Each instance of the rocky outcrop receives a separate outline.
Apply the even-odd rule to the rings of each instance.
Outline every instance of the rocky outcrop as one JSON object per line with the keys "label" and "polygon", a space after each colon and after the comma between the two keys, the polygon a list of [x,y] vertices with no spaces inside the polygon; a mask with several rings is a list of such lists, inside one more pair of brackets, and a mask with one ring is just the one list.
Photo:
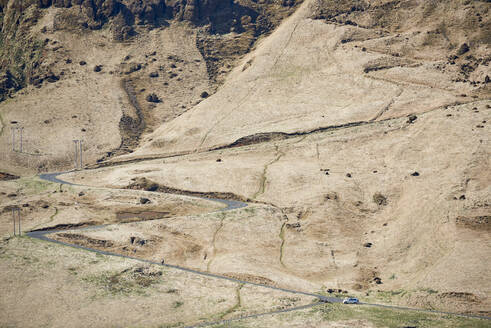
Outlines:
{"label": "rocky outcrop", "polygon": [[49,39],[41,41],[31,30],[45,13],[46,8],[52,7],[61,8],[56,13],[53,20],[53,29],[83,33],[99,29],[107,25],[116,41],[126,41],[138,33],[145,33],[146,29],[168,25],[170,20],[186,21],[198,28],[197,45],[206,61],[210,80],[216,82],[232,68],[236,59],[249,51],[258,36],[269,33],[304,0],[263,0],[259,1],[247,0],[0,0],[0,101],[9,95],[29,84],[40,86],[44,81],[56,82],[60,77],[46,61],[45,49]]}
{"label": "rocky outcrop", "polygon": [[0,100],[2,100],[11,93],[19,89],[19,85],[15,80],[11,73],[7,69],[7,71],[1,74],[0,75]]}
{"label": "rocky outcrop", "polygon": [[[22,11],[33,5],[43,9],[51,6],[69,9],[58,14],[55,25],[58,29],[73,28],[83,28],[98,29],[110,21],[114,21],[114,28],[119,29],[136,25],[152,25],[157,26],[162,24],[167,20],[173,19],[191,22],[196,25],[207,25],[211,33],[243,32],[254,26],[259,34],[275,24],[269,17],[276,16],[279,8],[289,9],[302,2],[301,0],[270,0],[256,1],[242,0],[238,1],[224,0],[14,0],[0,0],[0,12],[8,9],[16,11]],[[122,33],[129,37],[132,33]],[[270,11],[274,6],[274,12]]]}

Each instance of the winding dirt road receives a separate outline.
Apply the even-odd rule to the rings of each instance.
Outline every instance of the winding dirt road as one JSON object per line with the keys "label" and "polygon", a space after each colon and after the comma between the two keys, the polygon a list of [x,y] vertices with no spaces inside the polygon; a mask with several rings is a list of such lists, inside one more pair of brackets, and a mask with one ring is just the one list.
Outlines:
{"label": "winding dirt road", "polygon": [[[342,303],[343,299],[335,297],[329,297],[318,294],[272,286],[259,283],[250,282],[212,273],[200,271],[176,265],[166,264],[105,251],[68,243],[49,238],[49,235],[61,231],[59,230],[36,230],[25,233],[27,236],[45,241],[72,247],[104,255],[130,259],[150,264],[162,266],[212,278],[226,280],[245,285],[252,285],[293,294],[315,297],[318,301],[303,306],[293,307],[281,310],[243,316],[235,318],[211,322],[200,323],[185,328],[210,326],[220,324],[226,324],[235,321],[282,313],[295,311],[310,308],[325,303]],[[447,312],[432,310],[419,309],[396,306],[366,303],[358,303],[357,305],[382,307],[396,310],[415,311],[419,311],[438,314],[444,314],[491,320],[491,317]],[[189,196],[193,197],[218,202],[227,206],[217,211],[229,211],[246,207],[249,205],[244,202],[233,200],[214,198],[210,198],[199,196]],[[58,178],[69,171],[60,173],[50,173],[38,175],[42,179],[54,183],[77,186],[77,185]],[[97,226],[83,227],[74,230],[96,230],[104,227],[107,225],[101,225]],[[346,305],[350,307],[355,305]],[[83,186],[89,188],[91,186]]]}

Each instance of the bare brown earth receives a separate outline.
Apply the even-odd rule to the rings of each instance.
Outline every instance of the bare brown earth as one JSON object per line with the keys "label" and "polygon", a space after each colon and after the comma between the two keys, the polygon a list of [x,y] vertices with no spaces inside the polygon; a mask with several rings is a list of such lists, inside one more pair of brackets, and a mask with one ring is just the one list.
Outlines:
{"label": "bare brown earth", "polygon": [[[11,207],[19,207],[22,211],[22,227],[24,231],[37,230],[64,229],[86,226],[159,219],[167,217],[201,213],[220,208],[215,203],[163,194],[151,194],[147,192],[137,192],[127,191],[123,193],[104,189],[92,189],[81,187],[71,187],[48,183],[36,178],[21,178],[21,179],[2,182],[2,188],[0,194],[1,209],[0,210],[1,234],[11,233],[12,226]],[[149,198],[149,203],[141,205],[141,198]]]}
{"label": "bare brown earth", "polygon": [[[174,264],[264,284],[313,292],[344,290],[364,301],[491,316],[490,217],[491,176],[489,135],[491,122],[489,1],[332,1],[310,0],[281,8],[268,31],[256,36],[260,21],[243,30],[216,25],[217,34],[194,20],[167,19],[167,24],[134,26],[138,34],[116,43],[112,25],[88,32],[57,29],[54,23],[67,8],[46,7],[31,30],[39,40],[49,39],[43,49],[44,59],[61,78],[55,82],[28,85],[12,93],[0,105],[0,170],[22,178],[0,182],[0,232],[7,239],[2,246],[7,278],[21,273],[21,258],[34,248],[37,260],[22,262],[37,277],[33,293],[40,295],[52,284],[52,268],[69,267],[74,260],[84,279],[103,268],[82,268],[92,255],[77,259],[60,246],[45,247],[24,238],[8,239],[12,231],[11,208],[22,207],[24,230],[62,228],[53,239],[149,260]],[[405,326],[452,327],[472,324],[441,317],[405,318],[403,314],[326,306],[322,308],[237,323],[236,327],[400,327]],[[137,300],[145,311],[130,307],[130,298],[110,298],[107,318],[116,324],[152,326],[178,324],[177,316],[184,315],[186,324],[216,318],[234,306],[232,296],[226,296],[228,307],[222,306],[211,284],[174,274],[193,286],[181,314],[166,318],[153,315],[162,301],[171,314],[178,299]],[[84,139],[84,161],[89,169],[68,173],[59,178],[85,186],[52,185],[32,177],[35,172],[70,170],[74,159],[72,139]],[[79,284],[66,313],[77,313],[77,305],[89,303],[88,315],[105,301],[87,302],[102,286],[95,283],[87,294]],[[187,196],[209,196],[250,202],[248,207],[221,213],[217,204]],[[16,289],[24,289],[29,279],[27,272],[20,281],[0,286],[7,294],[5,304],[18,304]],[[24,152],[11,152],[11,127],[24,126]],[[120,260],[110,259],[103,269],[131,280],[139,276],[127,273]],[[46,325],[61,325],[63,316],[50,319],[50,308],[35,303]],[[252,311],[269,310],[276,299],[264,292]],[[75,279],[66,272],[58,276],[64,287]],[[24,325],[9,314],[3,324]],[[208,293],[216,298],[209,306],[202,303]],[[60,292],[53,309],[68,298]],[[103,224],[110,225],[96,229],[76,229]],[[50,256],[56,256],[54,267],[46,264]],[[264,10],[278,5],[266,1]],[[94,325],[103,325],[99,316]],[[133,290],[143,290],[132,282]]]}

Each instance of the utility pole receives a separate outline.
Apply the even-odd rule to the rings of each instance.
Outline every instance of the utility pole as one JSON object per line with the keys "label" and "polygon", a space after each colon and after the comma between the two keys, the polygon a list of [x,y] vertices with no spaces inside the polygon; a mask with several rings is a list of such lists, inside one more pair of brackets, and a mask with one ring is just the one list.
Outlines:
{"label": "utility pole", "polygon": [[83,150],[82,145],[83,141],[81,140],[73,140],[74,144],[75,152],[74,165],[75,163],[75,169],[82,169],[83,167],[83,159],[82,154]]}
{"label": "utility pole", "polygon": [[19,127],[20,133],[20,151],[22,154],[23,146],[23,132],[24,128],[22,126],[20,129]]}
{"label": "utility pole", "polygon": [[75,169],[77,169],[78,161],[77,157],[78,151],[78,141],[80,140],[73,140],[75,148],[75,154],[74,161]]}
{"label": "utility pole", "polygon": [[18,221],[18,235],[21,236],[21,225],[20,208],[16,207],[17,208],[12,208],[13,227],[14,229],[14,236],[16,236],[17,224],[16,224]]}
{"label": "utility pole", "polygon": [[[24,128],[22,127],[12,127],[12,151],[18,151],[22,153],[23,149],[23,132]],[[17,148],[16,141],[20,144],[19,145],[18,150]],[[17,138],[20,140],[16,140]]]}
{"label": "utility pole", "polygon": [[15,139],[16,129],[17,129],[16,127],[12,127],[11,129],[12,135],[12,151],[15,152]]}
{"label": "utility pole", "polygon": [[82,140],[79,140],[80,151],[79,155],[80,161],[80,169],[83,169],[82,152],[83,152],[82,147]]}

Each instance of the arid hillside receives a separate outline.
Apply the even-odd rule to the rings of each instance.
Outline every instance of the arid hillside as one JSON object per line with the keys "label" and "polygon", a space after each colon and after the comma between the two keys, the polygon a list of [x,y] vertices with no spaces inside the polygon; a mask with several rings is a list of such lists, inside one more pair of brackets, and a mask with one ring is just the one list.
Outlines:
{"label": "arid hillside", "polygon": [[[491,111],[491,1],[465,0],[432,1],[416,0],[262,0],[216,1],[211,0],[73,1],[1,1],[0,97],[0,186],[6,190],[0,195],[0,231],[8,237],[11,229],[11,208],[24,205],[24,230],[62,230],[51,235],[55,241],[164,265],[168,264],[257,284],[322,295],[355,296],[364,302],[491,317],[491,163],[490,131]],[[461,324],[440,319],[388,319],[388,312],[342,312],[342,306],[331,308],[282,316],[244,321],[245,326],[303,327],[307,316],[311,326],[328,327],[453,327]],[[236,303],[224,310],[218,294],[208,309],[186,301],[181,311],[204,313],[179,322],[174,318],[161,319],[168,325],[181,326],[268,311],[307,303],[305,298],[273,302],[266,292],[242,305],[239,282]],[[73,170],[75,161],[74,140],[82,140],[84,170]],[[236,201],[243,205],[222,212],[217,204],[196,197]],[[35,175],[46,172],[64,172],[57,181],[41,182]],[[6,238],[2,246],[9,255],[20,241]],[[116,275],[128,279],[126,270]]]}
{"label": "arid hillside", "polygon": [[[251,1],[199,1],[194,5],[184,1],[45,1],[22,0],[0,3],[1,30],[0,79],[2,161],[10,170],[32,172],[68,168],[71,164],[72,139],[83,139],[86,160],[91,163],[136,149],[143,135],[179,116],[216,91],[226,75],[235,65],[236,60],[249,51],[261,37],[268,34],[296,9],[301,1],[262,1],[258,3]],[[10,128],[24,127],[23,154],[7,154],[11,141]]]}

